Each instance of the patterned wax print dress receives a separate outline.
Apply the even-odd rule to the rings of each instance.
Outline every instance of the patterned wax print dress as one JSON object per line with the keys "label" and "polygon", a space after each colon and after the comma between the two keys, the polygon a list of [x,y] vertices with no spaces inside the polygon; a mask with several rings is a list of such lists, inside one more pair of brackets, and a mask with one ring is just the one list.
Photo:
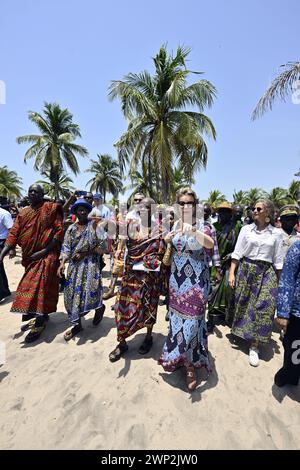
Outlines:
{"label": "patterned wax print dress", "polygon": [[85,257],[79,261],[74,261],[74,256],[78,253],[88,251],[100,246],[104,252],[106,245],[106,235],[103,230],[100,238],[99,230],[96,232],[93,228],[93,222],[89,222],[83,232],[78,234],[76,224],[71,225],[66,232],[62,249],[62,253],[67,256],[69,263],[66,282],[64,290],[64,297],[65,307],[72,323],[74,324],[78,323],[79,319],[91,310],[97,309],[102,306],[102,282],[100,264],[100,254],[95,253]]}
{"label": "patterned wax print dress", "polygon": [[[210,372],[207,343],[207,334],[205,318],[205,310],[210,286],[209,265],[210,256],[208,251],[199,243],[194,236],[189,236],[178,233],[173,239],[173,247],[174,251],[169,284],[169,333],[162,352],[159,362],[165,370],[171,372],[181,366],[193,366],[197,368],[205,367]],[[198,224],[197,228],[211,237],[210,227]]]}

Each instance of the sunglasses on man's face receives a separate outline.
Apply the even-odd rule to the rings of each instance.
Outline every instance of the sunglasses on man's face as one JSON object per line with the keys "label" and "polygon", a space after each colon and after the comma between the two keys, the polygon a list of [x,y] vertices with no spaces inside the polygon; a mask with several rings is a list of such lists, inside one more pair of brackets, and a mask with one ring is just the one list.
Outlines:
{"label": "sunglasses on man's face", "polygon": [[182,207],[186,206],[191,207],[195,205],[195,203],[193,202],[188,202],[180,201],[179,200],[178,205]]}
{"label": "sunglasses on man's face", "polygon": [[260,207],[255,207],[253,208],[252,209],[253,213],[255,211],[260,212],[264,209]]}

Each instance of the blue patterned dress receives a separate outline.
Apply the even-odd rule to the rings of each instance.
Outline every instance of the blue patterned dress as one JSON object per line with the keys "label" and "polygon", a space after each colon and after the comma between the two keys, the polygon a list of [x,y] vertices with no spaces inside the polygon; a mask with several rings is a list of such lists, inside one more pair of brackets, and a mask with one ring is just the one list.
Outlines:
{"label": "blue patterned dress", "polygon": [[[210,286],[209,265],[211,252],[200,245],[195,237],[178,234],[173,238],[173,247],[174,251],[169,284],[169,294],[170,298],[169,307],[169,333],[159,361],[165,370],[171,372],[181,366],[187,367],[192,365],[197,368],[204,367],[210,371],[207,343],[207,334],[205,318],[205,310]],[[208,226],[202,227],[198,226],[200,230],[210,236],[212,235]]]}
{"label": "blue patterned dress", "polygon": [[99,236],[93,228],[93,222],[89,222],[83,232],[78,233],[76,224],[71,225],[66,232],[62,248],[62,252],[66,257],[69,263],[66,282],[64,290],[64,301],[66,310],[72,323],[76,324],[80,317],[92,310],[102,307],[102,283],[100,267],[100,255],[96,254],[90,255],[79,261],[74,261],[74,256],[78,253],[87,251],[99,247],[105,248],[106,240],[106,236],[104,230]]}

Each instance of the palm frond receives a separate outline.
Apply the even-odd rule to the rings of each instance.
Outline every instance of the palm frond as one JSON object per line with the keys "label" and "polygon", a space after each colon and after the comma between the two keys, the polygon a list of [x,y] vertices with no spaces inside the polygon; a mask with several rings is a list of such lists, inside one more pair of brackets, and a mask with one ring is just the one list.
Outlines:
{"label": "palm frond", "polygon": [[292,92],[296,81],[300,79],[300,62],[290,62],[280,67],[286,69],[274,79],[270,86],[264,94],[259,101],[252,114],[252,121],[260,117],[268,110],[272,110],[275,100],[278,99],[285,101],[286,97]]}

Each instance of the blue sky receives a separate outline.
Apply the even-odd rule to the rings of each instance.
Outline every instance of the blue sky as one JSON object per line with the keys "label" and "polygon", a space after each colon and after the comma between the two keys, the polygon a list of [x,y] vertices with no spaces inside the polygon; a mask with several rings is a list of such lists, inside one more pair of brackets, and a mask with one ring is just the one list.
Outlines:
{"label": "blue sky", "polygon": [[[218,135],[217,142],[209,141],[209,154],[207,170],[197,174],[195,188],[202,199],[213,189],[219,189],[231,200],[234,189],[247,189],[256,186],[270,190],[276,186],[287,186],[300,166],[300,136],[299,127],[300,107],[289,100],[285,103],[277,102],[273,110],[253,123],[250,118],[253,108],[278,71],[280,65],[292,61],[300,60],[299,39],[300,0],[218,0],[209,2],[200,0],[152,0],[147,2],[134,0],[107,2],[91,0],[0,0],[0,79],[6,83],[6,105],[0,105],[0,165],[5,165],[22,175],[25,189],[40,176],[33,170],[33,160],[24,165],[23,158],[27,145],[16,145],[15,136],[37,132],[26,116],[28,110],[41,111],[44,101],[54,101],[70,109],[81,129],[82,139],[78,142],[87,147],[91,158],[95,158],[97,153],[109,153],[116,156],[113,145],[127,127],[117,101],[110,103],[107,97],[107,90],[111,79],[120,79],[129,72],[153,71],[152,58],[163,43],[167,43],[170,50],[175,50],[179,43],[192,47],[189,65],[191,69],[205,71],[204,77],[212,82],[218,90],[218,97],[213,108],[205,112],[213,119]],[[74,180],[77,187],[84,187],[90,175],[83,171],[89,164],[88,160],[80,160],[81,175]]]}

